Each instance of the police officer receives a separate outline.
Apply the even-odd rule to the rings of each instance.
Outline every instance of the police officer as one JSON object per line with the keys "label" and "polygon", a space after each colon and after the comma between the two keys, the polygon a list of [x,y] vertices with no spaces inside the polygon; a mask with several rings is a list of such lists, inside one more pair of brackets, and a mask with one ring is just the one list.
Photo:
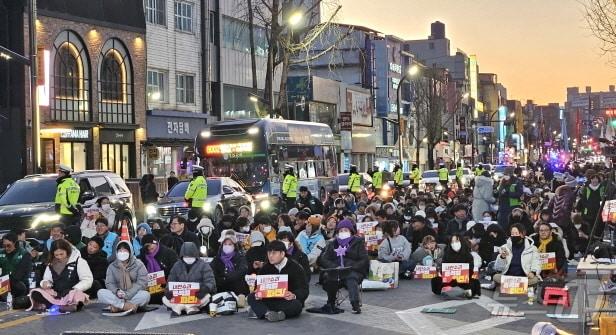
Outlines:
{"label": "police officer", "polygon": [[483,174],[484,170],[483,166],[481,164],[477,164],[475,170],[474,169],[475,176],[481,176]]}
{"label": "police officer", "polygon": [[193,177],[184,195],[185,201],[189,204],[190,208],[189,213],[188,211],[189,230],[194,232],[198,223],[201,219],[203,215],[203,209],[207,196],[207,183],[205,178],[203,175],[203,167],[196,165],[192,167],[193,173]]}
{"label": "police officer", "polygon": [[417,164],[413,164],[412,169],[410,175],[410,179],[412,183],[412,187],[417,190],[419,189],[419,185],[421,180],[421,170],[419,169]]}
{"label": "police officer", "polygon": [[75,225],[80,224],[81,214],[81,210],[78,204],[80,193],[80,187],[71,176],[72,169],[68,166],[60,164],[58,177],[56,181],[58,185],[55,197],[55,209],[57,213],[61,215],[60,222],[66,226]]}
{"label": "police officer", "polygon": [[298,181],[293,169],[293,166],[289,164],[285,164],[285,170],[283,184],[282,189],[282,193],[283,197],[286,201],[287,209],[295,208],[295,204],[297,195]]}
{"label": "police officer", "polygon": [[457,163],[456,172],[456,181],[458,185],[459,188],[463,188],[464,184],[463,181],[464,173],[463,168],[461,163]]}
{"label": "police officer", "polygon": [[361,191],[361,177],[357,171],[357,166],[355,165],[351,165],[350,167],[350,171],[348,181],[348,192],[355,194]]}
{"label": "police officer", "polygon": [[439,177],[439,181],[443,188],[447,188],[449,177],[449,172],[444,163],[441,162],[439,165],[438,175]]}
{"label": "police officer", "polygon": [[400,189],[403,187],[403,173],[401,168],[399,164],[395,164],[394,167],[393,171],[394,173],[394,178],[395,186]]}
{"label": "police officer", "polygon": [[380,192],[383,182],[383,174],[380,170],[378,166],[375,165],[373,169],[372,180],[373,186],[376,193]]}

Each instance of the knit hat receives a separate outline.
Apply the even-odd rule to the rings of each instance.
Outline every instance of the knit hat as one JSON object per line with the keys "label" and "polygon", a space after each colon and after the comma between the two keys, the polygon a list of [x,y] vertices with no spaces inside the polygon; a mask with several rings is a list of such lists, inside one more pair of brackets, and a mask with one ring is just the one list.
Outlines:
{"label": "knit hat", "polygon": [[313,225],[320,225],[320,224],[322,220],[322,216],[318,214],[314,214],[308,218],[308,224]]}
{"label": "knit hat", "polygon": [[250,233],[251,248],[255,246],[257,242],[261,242],[260,246],[261,245],[265,245],[265,238],[263,234],[259,231],[257,230],[255,230]]}
{"label": "knit hat", "polygon": [[102,249],[104,245],[104,242],[101,237],[97,236],[95,236],[90,239],[91,242],[95,242],[99,247],[99,249]]}
{"label": "knit hat", "polygon": [[237,238],[234,230],[230,229],[226,229],[228,230],[223,230],[221,233],[221,235],[218,241],[219,243],[223,243],[224,241],[228,239],[232,241],[235,245],[237,242]]}
{"label": "knit hat", "polygon": [[577,185],[577,181],[576,178],[568,174],[564,181],[565,185],[569,186],[570,187],[575,187]]}
{"label": "knit hat", "polygon": [[343,228],[347,228],[348,229],[354,234],[356,231],[355,225],[351,220],[345,219],[343,220],[342,220],[337,224],[336,231],[338,231]]}
{"label": "knit hat", "polygon": [[190,242],[184,242],[180,250],[180,257],[193,257],[198,258],[199,256],[199,250],[195,244],[196,243]]}
{"label": "knit hat", "polygon": [[65,229],[65,239],[69,242],[74,246],[75,246],[80,242],[82,237],[82,233],[80,227],[75,225],[71,225]]}
{"label": "knit hat", "polygon": [[150,244],[158,244],[158,242],[154,236],[155,235],[150,234],[146,234],[148,235],[143,236],[141,240],[141,245],[144,246]]}
{"label": "knit hat", "polygon": [[215,229],[213,225],[211,220],[208,218],[202,218],[196,228],[197,232],[203,235],[209,236]]}

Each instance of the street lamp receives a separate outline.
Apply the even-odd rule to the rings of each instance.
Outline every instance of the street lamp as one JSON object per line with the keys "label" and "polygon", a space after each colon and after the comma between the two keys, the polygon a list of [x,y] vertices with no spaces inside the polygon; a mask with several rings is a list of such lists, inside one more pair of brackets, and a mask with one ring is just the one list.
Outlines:
{"label": "street lamp", "polygon": [[288,21],[289,25],[293,27],[296,26],[302,21],[303,17],[303,12],[299,11],[293,13],[289,16]]}
{"label": "street lamp", "polygon": [[511,112],[509,115],[510,118],[515,118],[515,112]]}
{"label": "street lamp", "polygon": [[398,131],[398,136],[399,158],[399,163],[401,169],[403,166],[403,153],[402,134],[401,111],[401,94],[400,90],[404,81],[408,79],[417,75],[420,70],[418,65],[414,64],[407,71],[401,79],[399,83],[396,91],[397,103],[396,107],[397,107]]}

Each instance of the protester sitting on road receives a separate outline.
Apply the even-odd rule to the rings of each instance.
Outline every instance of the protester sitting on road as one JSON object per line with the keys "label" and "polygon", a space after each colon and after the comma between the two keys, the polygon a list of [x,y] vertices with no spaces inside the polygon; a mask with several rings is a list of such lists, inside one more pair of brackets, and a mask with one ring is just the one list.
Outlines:
{"label": "protester sitting on road", "polygon": [[335,238],[336,232],[336,228],[339,221],[337,217],[332,215],[333,216],[329,216],[322,230],[321,231],[323,236],[326,241],[329,241]]}
{"label": "protester sitting on road", "polygon": [[502,275],[524,277],[528,277],[528,285],[533,287],[536,286],[540,279],[541,266],[539,259],[539,254],[532,239],[526,237],[526,232],[524,226],[515,224],[510,227],[510,237],[505,244],[500,248],[499,255],[496,259],[494,269],[500,273],[494,275],[493,279],[495,283],[487,284],[481,286],[488,289],[493,289],[496,285],[501,283]]}
{"label": "protester sitting on road", "polygon": [[527,211],[522,208],[514,208],[511,212],[509,219],[509,225],[517,224],[518,223],[522,225],[529,234],[529,235],[536,231],[535,230],[534,224],[531,219]]}
{"label": "protester sitting on road", "polygon": [[307,255],[309,264],[312,268],[315,266],[318,258],[326,246],[326,242],[321,230],[322,215],[313,215],[308,218],[308,223],[303,231],[298,234],[297,239],[302,251]]}
{"label": "protester sitting on road", "polygon": [[251,234],[251,239],[252,243],[250,248],[246,253],[246,258],[248,265],[248,274],[255,274],[259,272],[259,271],[267,260],[267,251],[265,238],[264,238],[262,233],[258,231],[252,231]]}
{"label": "protester sitting on road", "polygon": [[504,231],[501,226],[495,223],[488,226],[484,235],[479,243],[479,248],[478,252],[482,259],[485,265],[491,262],[495,261],[498,254],[498,248],[506,243],[507,237]]}
{"label": "protester sitting on road", "polygon": [[[244,277],[247,274],[248,266],[246,258],[238,248],[235,233],[231,229],[223,232],[219,240],[221,247],[217,256],[212,260],[211,265],[216,281],[216,286],[219,292],[234,292],[238,297],[238,305],[245,305],[245,299],[248,294],[248,287]],[[242,300],[244,304],[240,303]]]}
{"label": "protester sitting on road", "polygon": [[444,251],[437,243],[435,237],[431,235],[426,235],[423,239],[421,246],[411,254],[411,261],[413,270],[416,265],[431,266],[440,267],[442,262]]}
{"label": "protester sitting on road", "polygon": [[459,204],[454,206],[451,212],[455,216],[447,224],[446,236],[444,237],[448,240],[451,240],[451,236],[455,234],[463,235],[466,231],[467,221],[468,223],[467,207],[461,204]]}
{"label": "protester sitting on road", "polygon": [[411,247],[413,251],[417,250],[420,246],[426,236],[430,235],[436,237],[436,231],[429,226],[429,221],[421,216],[416,216],[411,219],[411,226],[406,230],[405,235],[406,239],[411,243]]}
{"label": "protester sitting on road", "polygon": [[317,262],[321,270],[320,282],[327,293],[327,303],[320,308],[314,309],[311,312],[330,314],[336,314],[342,311],[335,306],[337,292],[341,287],[345,287],[349,292],[349,299],[354,313],[361,313],[359,297],[359,286],[368,273],[369,267],[369,260],[363,238],[353,236],[357,233],[354,223],[349,220],[342,220],[337,227],[337,237],[333,240],[329,242]]}
{"label": "protester sitting on road", "polygon": [[411,245],[404,236],[400,235],[400,224],[396,221],[386,221],[383,226],[384,239],[379,246],[378,251],[378,260],[382,262],[399,262],[399,273],[402,278],[408,279],[412,279],[412,264],[410,260],[411,250]]}
{"label": "protester sitting on road", "polygon": [[285,246],[281,241],[272,241],[267,248],[267,257],[268,261],[259,272],[259,275],[288,275],[288,288],[283,298],[274,298],[262,299],[257,297],[255,293],[251,293],[247,299],[252,311],[258,319],[266,319],[272,322],[280,321],[300,315],[305,301],[309,294],[309,287],[305,277],[301,275],[301,266],[288,258]]}
{"label": "protester sitting on road", "polygon": [[[163,271],[166,279],[168,279],[171,269],[178,260],[178,256],[172,249],[160,244],[153,235],[149,234],[142,238],[143,247],[139,259],[142,261],[146,268],[148,273],[153,273]],[[151,303],[159,304],[162,303],[162,293],[151,294],[150,299]]]}
{"label": "protester sitting on road", "polygon": [[[273,228],[273,224],[271,218],[265,213],[258,212],[255,216],[255,220],[254,225],[256,230],[260,231],[264,236],[268,242],[270,242],[276,239],[277,231]],[[248,246],[250,243],[248,240]]]}
{"label": "protester sitting on road", "polygon": [[61,239],[52,243],[43,279],[40,283],[40,288],[33,289],[29,295],[32,303],[31,310],[42,311],[49,308],[54,305],[58,306],[60,312],[74,312],[80,310],[88,300],[88,296],[84,292],[88,290],[91,286],[93,281],[93,277],[88,264],[71,245],[68,241]]}
{"label": "protester sitting on road", "polygon": [[298,234],[305,229],[305,227],[308,223],[308,219],[309,219],[311,215],[306,211],[303,210],[297,213],[295,222],[292,228],[293,228],[293,233]]}
{"label": "protester sitting on road", "polygon": [[302,251],[301,247],[291,232],[287,231],[282,231],[278,233],[277,238],[280,241],[284,243],[287,248],[287,257],[292,260],[298,263],[302,268],[306,276],[306,282],[310,282],[311,273],[311,269],[309,263],[308,258],[304,252]]}
{"label": "protester sitting on road", "polygon": [[82,236],[80,227],[79,227],[75,225],[74,226],[70,226],[65,229],[65,235],[64,239],[68,241],[73,247],[79,251],[84,248],[85,248],[85,244],[82,241]]}
{"label": "protester sitting on road", "polygon": [[58,224],[54,224],[50,229],[50,233],[49,237],[50,238],[45,241],[45,252],[49,252],[51,249],[52,243],[57,240],[64,239],[65,235],[65,227],[63,224],[59,223]]}
{"label": "protester sitting on road", "polygon": [[441,295],[451,298],[459,298],[461,297],[470,298],[481,295],[481,289],[479,280],[473,278],[474,267],[474,259],[471,253],[468,240],[463,237],[459,234],[452,234],[450,241],[445,250],[443,257],[442,263],[461,263],[468,264],[469,272],[469,283],[458,283],[455,279],[448,283],[444,283],[442,277],[436,277],[432,279],[431,286],[434,294]]}
{"label": "protester sitting on road", "polygon": [[106,287],[105,282],[108,265],[106,252],[102,251],[103,241],[100,237],[94,236],[88,243],[85,248],[82,248],[80,252],[82,257],[88,264],[93,276],[93,282],[91,288],[84,292],[90,296],[96,296],[98,290]]}
{"label": "protester sitting on road", "polygon": [[187,242],[182,245],[180,252],[181,259],[177,261],[172,268],[168,278],[168,282],[175,282],[190,283],[194,282],[199,283],[199,290],[197,293],[198,304],[176,304],[171,302],[173,295],[171,291],[167,288],[165,292],[165,296],[162,300],[164,305],[171,309],[175,315],[181,315],[184,310],[188,314],[194,314],[199,312],[201,308],[205,306],[209,303],[211,295],[216,293],[216,281],[211,266],[199,257],[199,249],[193,242]]}
{"label": "protester sitting on road", "polygon": [[137,227],[136,232],[136,236],[132,240],[132,246],[136,257],[139,257],[142,251],[141,251],[143,246],[142,239],[145,235],[152,234],[152,230],[148,223],[140,223]]}
{"label": "protester sitting on road", "polygon": [[9,276],[10,292],[13,298],[13,307],[21,309],[29,307],[30,303],[27,297],[30,285],[29,278],[32,267],[32,259],[30,253],[19,245],[17,235],[11,232],[2,236],[2,250],[0,250],[0,276]]}
{"label": "protester sitting on road", "polygon": [[112,313],[126,312],[133,313],[139,308],[147,305],[150,300],[150,294],[146,290],[148,282],[148,272],[144,264],[134,256],[131,244],[127,241],[120,241],[116,248],[116,259],[108,266],[105,283],[106,288],[98,291],[98,298],[99,302],[109,305]]}
{"label": "protester sitting on road", "polygon": [[548,278],[555,278],[561,280],[566,276],[567,270],[567,259],[563,244],[563,238],[558,234],[553,232],[551,225],[546,223],[541,223],[538,228],[539,232],[538,234],[533,234],[529,236],[533,241],[539,253],[555,253],[556,268],[552,270],[542,270],[540,274],[542,279],[545,280]]}
{"label": "protester sitting on road", "polygon": [[201,244],[195,233],[189,231],[187,227],[187,220],[183,217],[178,215],[173,217],[170,222],[170,233],[166,235],[160,239],[160,244],[164,245],[179,254],[182,246],[185,242],[191,242],[196,244],[198,248]]}
{"label": "protester sitting on road", "polygon": [[108,261],[112,261],[115,256],[114,252],[119,241],[119,237],[116,233],[109,231],[109,225],[107,219],[103,218],[96,219],[96,228],[97,236],[103,240],[103,246],[102,250],[107,254]]}

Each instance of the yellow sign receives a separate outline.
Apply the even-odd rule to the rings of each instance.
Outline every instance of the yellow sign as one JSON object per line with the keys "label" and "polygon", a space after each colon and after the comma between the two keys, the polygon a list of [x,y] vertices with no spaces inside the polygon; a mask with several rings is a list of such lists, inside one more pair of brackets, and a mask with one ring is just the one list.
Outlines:
{"label": "yellow sign", "polygon": [[249,152],[253,151],[253,142],[241,142],[237,143],[220,144],[212,145],[206,145],[206,155],[216,155],[236,153]]}

